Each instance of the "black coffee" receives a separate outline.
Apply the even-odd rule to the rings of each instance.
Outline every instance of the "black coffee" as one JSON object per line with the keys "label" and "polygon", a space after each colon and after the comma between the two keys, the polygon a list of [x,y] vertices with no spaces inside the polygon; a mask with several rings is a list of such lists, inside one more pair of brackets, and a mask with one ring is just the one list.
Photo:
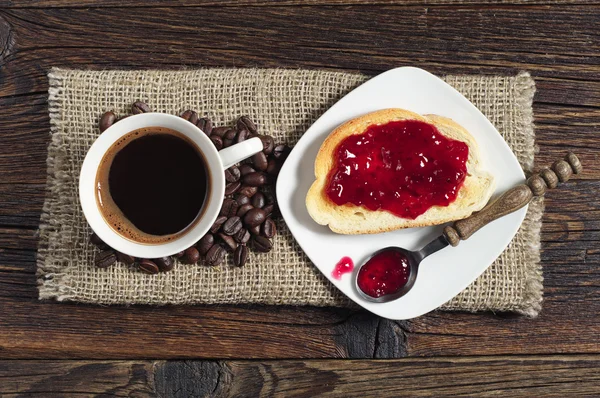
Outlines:
{"label": "black coffee", "polygon": [[184,136],[176,131],[164,128],[151,127],[133,131],[125,136],[111,147],[102,160],[97,177],[98,203],[104,217],[118,233],[135,241],[146,243],[156,243],[169,241],[187,230],[199,217],[204,205],[210,185],[205,160],[195,145]]}

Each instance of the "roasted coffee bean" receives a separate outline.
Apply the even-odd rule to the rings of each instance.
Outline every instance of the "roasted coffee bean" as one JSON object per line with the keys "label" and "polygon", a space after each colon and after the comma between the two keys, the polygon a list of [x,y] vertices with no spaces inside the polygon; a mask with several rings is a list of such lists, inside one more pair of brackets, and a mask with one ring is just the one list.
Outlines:
{"label": "roasted coffee bean", "polygon": [[246,243],[250,240],[251,236],[250,232],[243,228],[239,231],[233,236],[237,243],[244,244]]}
{"label": "roasted coffee bean", "polygon": [[272,248],[272,244],[271,240],[265,237],[261,236],[254,236],[252,242],[252,244],[255,249],[256,250],[260,252],[269,252]]}
{"label": "roasted coffee bean", "polygon": [[132,265],[135,261],[135,257],[129,255],[124,253],[118,252],[116,252],[117,259],[118,261],[127,265]]}
{"label": "roasted coffee bean", "polygon": [[167,257],[156,258],[152,260],[158,267],[161,272],[166,272],[171,271],[174,267],[174,262],[171,256],[165,256]]}
{"label": "roasted coffee bean", "polygon": [[231,217],[237,214],[239,204],[235,201],[236,200],[229,198],[224,199],[224,200],[219,214],[223,216],[230,217]]}
{"label": "roasted coffee bean", "polygon": [[225,170],[225,178],[227,182],[234,182],[239,180],[241,176],[241,173],[238,167],[234,166],[231,167]]}
{"label": "roasted coffee bean", "polygon": [[198,114],[194,111],[193,110],[188,120],[191,123],[196,125],[198,120]]}
{"label": "roasted coffee bean", "polygon": [[223,149],[223,141],[221,137],[214,135],[214,131],[213,129],[213,134],[209,137],[216,149],[219,150]]}
{"label": "roasted coffee bean", "polygon": [[256,225],[256,226],[248,228],[248,230],[251,234],[252,235],[257,236],[261,234],[261,225]]}
{"label": "roasted coffee bean", "polygon": [[264,191],[263,194],[264,195],[266,204],[269,205],[275,203],[275,198],[274,194],[270,191]]}
{"label": "roasted coffee bean", "polygon": [[182,261],[187,264],[194,264],[198,262],[200,258],[200,254],[197,248],[193,247],[190,247],[184,251],[184,256],[182,257]]}
{"label": "roasted coffee bean", "polygon": [[221,137],[219,138],[223,138],[226,133],[229,129],[229,127],[223,126],[221,127],[214,127],[212,131],[211,135]]}
{"label": "roasted coffee bean", "polygon": [[274,142],[273,137],[272,137],[268,135],[261,135],[257,136],[261,139],[263,146],[263,154],[268,155],[272,153],[274,148]]}
{"label": "roasted coffee bean", "polygon": [[263,212],[264,210],[267,216],[271,216],[273,213],[275,205],[273,204],[268,204],[263,207]]}
{"label": "roasted coffee bean", "polygon": [[268,238],[272,238],[276,235],[277,231],[275,222],[270,218],[267,218],[261,227],[261,232],[263,236]]}
{"label": "roasted coffee bean", "polygon": [[236,127],[238,131],[244,130],[248,130],[248,128],[241,118],[241,117],[237,119],[236,126]]}
{"label": "roasted coffee bean", "polygon": [[230,236],[236,234],[243,227],[241,218],[237,216],[235,216],[228,218],[228,219],[223,225],[222,230],[225,234]]}
{"label": "roasted coffee bean", "polygon": [[225,194],[228,195],[232,195],[239,191],[242,187],[242,185],[240,181],[235,181],[237,182],[232,182],[227,184],[225,190]]}
{"label": "roasted coffee bean", "polygon": [[256,194],[259,188],[252,186],[243,185],[239,191],[239,193],[244,195],[250,198]]}
{"label": "roasted coffee bean", "polygon": [[223,147],[226,148],[231,146],[232,144],[233,146],[233,140],[223,139]]}
{"label": "roasted coffee bean", "polygon": [[95,263],[96,267],[101,268],[106,268],[112,265],[117,261],[117,257],[115,251],[113,250],[106,250],[96,254],[95,259]]}
{"label": "roasted coffee bean", "polygon": [[243,184],[251,186],[258,187],[265,185],[267,181],[267,177],[265,173],[261,172],[255,172],[243,176],[241,180]]}
{"label": "roasted coffee bean", "polygon": [[206,255],[215,242],[214,236],[212,234],[208,233],[205,236],[200,239],[197,245],[197,248],[200,254],[204,256]]}
{"label": "roasted coffee bean", "polygon": [[137,114],[146,113],[151,111],[149,106],[144,102],[140,101],[137,101],[133,103],[132,108],[132,112],[133,114]]}
{"label": "roasted coffee bean", "polygon": [[237,125],[239,130],[240,121],[249,131],[249,132],[255,135],[257,134],[257,128],[253,121],[247,116],[245,115],[239,118]]}
{"label": "roasted coffee bean", "polygon": [[99,126],[100,132],[103,132],[117,121],[117,117],[116,116],[112,111],[109,111],[104,113],[101,117],[99,122]]}
{"label": "roasted coffee bean", "polygon": [[257,171],[248,164],[243,164],[239,166],[239,171],[240,169],[241,176],[244,176],[251,173]]}
{"label": "roasted coffee bean", "polygon": [[261,209],[255,208],[246,213],[243,220],[245,225],[249,227],[253,227],[261,224],[265,221],[266,217],[266,213]]}
{"label": "roasted coffee bean", "polygon": [[248,256],[248,250],[246,246],[244,245],[239,245],[235,250],[233,256],[233,262],[235,266],[240,267],[244,266],[247,260]]}
{"label": "roasted coffee bean", "polygon": [[148,259],[143,259],[139,261],[138,265],[138,269],[143,272],[149,274],[156,274],[160,271],[157,265],[152,261]]}
{"label": "roasted coffee bean", "polygon": [[252,198],[251,202],[254,207],[259,208],[263,208],[265,205],[265,197],[263,193],[261,192],[257,192]]}
{"label": "roasted coffee bean", "polygon": [[243,218],[247,212],[253,209],[254,207],[252,204],[248,203],[241,206],[239,206],[236,215],[239,216],[241,218]]}
{"label": "roasted coffee bean", "polygon": [[238,132],[236,136],[235,142],[238,143],[242,142],[249,138],[249,131],[246,129],[241,129],[243,130],[238,130]]}
{"label": "roasted coffee bean", "polygon": [[104,246],[105,244],[98,236],[97,234],[93,233],[92,234],[89,239],[90,243],[96,246]]}
{"label": "roasted coffee bean", "polygon": [[182,118],[192,123],[197,125],[198,121],[198,115],[195,111],[191,110],[186,110],[179,116]]}
{"label": "roasted coffee bean", "polygon": [[228,130],[227,130],[223,138],[226,139],[233,140],[235,139],[237,135],[237,131],[234,129],[230,129]]}
{"label": "roasted coffee bean", "polygon": [[212,126],[212,122],[210,119],[206,118],[199,118],[196,124],[199,129],[203,131],[206,135],[210,136],[212,132],[213,127]]}
{"label": "roasted coffee bean", "polygon": [[176,253],[174,256],[174,257],[179,258],[183,257],[184,255],[184,251],[183,251]]}
{"label": "roasted coffee bean", "polygon": [[251,157],[252,164],[253,164],[255,169],[261,171],[266,171],[268,166],[268,161],[266,155],[262,152],[258,152]]}
{"label": "roasted coffee bean", "polygon": [[211,227],[210,230],[210,232],[214,234],[218,232],[223,224],[227,219],[227,217],[223,216],[219,216],[215,221]]}
{"label": "roasted coffee bean", "polygon": [[225,249],[229,251],[233,251],[238,247],[238,243],[235,241],[233,237],[222,233],[219,233],[219,238],[223,241]]}
{"label": "roasted coffee bean", "polygon": [[289,154],[291,150],[287,145],[279,145],[274,148],[273,153],[274,158],[283,161],[286,159]]}
{"label": "roasted coffee bean", "polygon": [[249,197],[239,193],[237,194],[236,194],[235,198],[238,204],[241,206],[245,204],[250,203],[251,199]]}
{"label": "roasted coffee bean", "polygon": [[274,159],[270,159],[268,162],[267,168],[266,170],[269,175],[276,176],[278,175],[281,169],[281,164],[278,160]]}
{"label": "roasted coffee bean", "polygon": [[219,244],[217,243],[210,249],[206,256],[206,264],[210,266],[215,266],[220,264],[223,260],[225,256],[226,252],[224,248]]}

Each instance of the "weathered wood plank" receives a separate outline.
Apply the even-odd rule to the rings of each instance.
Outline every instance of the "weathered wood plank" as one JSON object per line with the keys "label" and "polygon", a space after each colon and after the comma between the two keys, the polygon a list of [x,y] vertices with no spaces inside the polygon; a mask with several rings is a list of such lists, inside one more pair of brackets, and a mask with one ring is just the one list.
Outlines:
{"label": "weathered wood plank", "polygon": [[[38,228],[45,195],[45,184],[9,183],[0,184],[0,226],[13,226],[21,228],[29,228],[33,229]],[[0,173],[4,173],[8,167],[2,162],[0,162]]]}
{"label": "weathered wood plank", "polygon": [[38,396],[42,397],[57,396],[82,397],[87,396],[109,396],[132,397],[155,396],[153,373],[153,363],[149,361],[105,361],[101,362],[81,361],[14,361],[0,360],[0,396],[7,397]]}
{"label": "weathered wood plank", "polygon": [[[566,274],[553,274],[552,270],[558,266],[549,265],[545,267],[546,298],[541,315],[535,319],[489,314],[447,313],[437,311],[411,321],[408,326],[407,335],[407,348],[410,356],[465,355],[539,354],[558,353],[597,353],[600,349],[598,338],[600,331],[597,315],[600,304],[595,296],[598,285],[582,286],[577,283],[575,275],[569,275],[572,281],[568,287],[559,282]],[[579,267],[587,266],[581,263]]]}
{"label": "weathered wood plank", "polygon": [[600,356],[581,355],[575,356],[558,355],[545,357],[526,356],[411,359],[380,361],[317,360],[307,361],[292,360],[278,361],[103,361],[0,361],[0,394],[4,396],[47,396],[52,395],[85,396],[94,395],[179,397],[200,396],[218,397],[233,396],[280,396],[293,397],[334,396],[338,397],[363,396],[393,397],[402,396],[445,396],[454,395],[477,396],[495,396],[499,395],[560,397],[569,396],[592,396],[600,394],[600,377],[597,372],[600,362]]}
{"label": "weathered wood plank", "polygon": [[0,228],[0,249],[37,250],[37,240],[36,231],[31,229],[15,228]]}
{"label": "weathered wood plank", "polygon": [[[14,9],[0,13],[17,39],[11,55],[2,62],[0,96],[46,91],[45,73],[52,66],[99,68],[174,68],[197,65],[208,66],[310,67],[376,73],[396,66],[417,64],[436,73],[513,73],[524,68],[541,77],[598,80],[597,74],[600,63],[598,33],[588,27],[594,26],[600,9],[594,6],[552,7],[443,8],[381,6],[377,7],[297,7],[243,8],[219,7],[198,8]],[[337,29],[323,29],[327,25]]]}
{"label": "weathered wood plank", "polygon": [[490,358],[459,358],[409,359],[389,361],[308,361],[304,362],[286,361],[254,363],[233,361],[224,364],[231,374],[227,380],[230,384],[228,395],[266,396],[370,396],[387,397],[410,396],[446,396],[455,395],[478,396],[505,395],[548,396],[593,395],[600,392],[600,378],[594,370],[598,365],[598,356],[589,356],[572,358],[560,356],[546,358],[512,357]]}
{"label": "weathered wood plank", "polygon": [[304,6],[311,5],[315,6],[380,5],[411,6],[417,5],[428,6],[495,6],[517,6],[558,4],[563,5],[598,4],[598,0],[490,0],[486,1],[480,0],[205,0],[201,1],[187,0],[154,0],[151,4],[143,0],[107,0],[100,2],[89,0],[30,0],[23,2],[12,0],[0,0],[0,8],[48,8],[52,7],[63,8],[73,8],[144,7],[227,7],[254,6],[258,7],[279,6]]}
{"label": "weathered wood plank", "polygon": [[30,299],[0,297],[2,312],[0,316],[0,357],[5,358],[142,358],[307,358],[342,357],[345,351],[336,345],[335,338],[340,332],[339,326],[349,315],[349,310],[308,308],[245,306],[166,306],[162,307],[140,306],[115,306],[105,307],[68,303],[40,302]]}
{"label": "weathered wood plank", "polygon": [[0,273],[5,272],[14,272],[27,273],[31,274],[35,273],[36,267],[35,265],[36,251],[32,250],[8,249],[0,248]]}

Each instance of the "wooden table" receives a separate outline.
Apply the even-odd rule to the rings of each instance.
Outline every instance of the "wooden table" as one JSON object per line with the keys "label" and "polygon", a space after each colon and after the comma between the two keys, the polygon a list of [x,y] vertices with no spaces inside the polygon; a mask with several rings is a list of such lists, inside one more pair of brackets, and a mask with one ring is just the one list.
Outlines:
{"label": "wooden table", "polygon": [[[549,395],[600,394],[600,200],[600,36],[600,4],[581,0],[551,6],[552,1],[504,1],[485,6],[478,0],[424,0],[392,1],[326,0],[322,1],[214,0],[197,7],[195,1],[83,0],[35,0],[27,2],[0,0],[0,359],[0,397],[24,393],[82,395],[97,393],[140,396],[239,395],[368,395],[523,394],[533,396]],[[393,322],[359,311],[296,307],[224,306],[202,307],[107,307],[38,301],[35,276],[36,232],[44,197],[46,147],[49,141],[46,73],[51,66],[79,68],[177,68],[187,66],[302,67],[364,72],[373,75],[400,65],[417,65],[438,74],[513,74],[526,69],[534,76],[538,87],[534,107],[539,149],[536,164],[544,167],[570,149],[579,154],[586,171],[565,189],[548,192],[543,222],[544,310],[536,320],[506,315],[435,312],[411,321]]]}

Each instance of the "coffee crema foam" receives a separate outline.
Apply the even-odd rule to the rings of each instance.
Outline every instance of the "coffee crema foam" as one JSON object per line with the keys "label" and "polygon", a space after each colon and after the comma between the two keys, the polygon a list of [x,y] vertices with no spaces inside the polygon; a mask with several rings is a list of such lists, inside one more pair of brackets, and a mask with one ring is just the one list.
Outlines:
{"label": "coffee crema foam", "polygon": [[[122,137],[110,147],[101,160],[96,177],[96,201],[102,216],[114,231],[125,238],[138,243],[147,244],[156,244],[167,243],[180,237],[193,228],[200,220],[206,208],[210,182],[207,164],[199,148],[183,134],[171,129],[160,127],[147,127],[130,132]],[[111,187],[110,182],[115,183],[115,176],[111,174],[113,163],[120,153],[133,142],[140,143],[139,139],[156,138],[151,136],[169,136],[175,141],[183,140],[185,144],[195,151],[199,159],[194,159],[188,152],[182,161],[180,153],[162,154],[165,158],[151,159],[146,159],[150,170],[161,166],[156,164],[162,161],[170,167],[172,160],[176,163],[181,159],[180,166],[197,165],[196,170],[185,170],[179,179],[184,180],[203,174],[202,181],[193,180],[190,189],[184,192],[176,189],[180,181],[176,180],[172,182],[170,187],[160,186],[153,186],[138,194],[135,198],[126,197],[124,202],[130,201],[134,208],[139,205],[142,209],[153,196],[148,195],[162,196],[171,198],[178,203],[162,211],[148,212],[147,216],[140,218],[148,225],[152,224],[152,219],[164,219],[165,214],[181,208],[187,208],[190,222],[185,225],[180,223],[183,227],[172,233],[156,234],[146,232],[136,226],[114,200],[112,193],[116,193],[115,186]],[[146,174],[141,173],[141,179],[153,184],[161,182],[159,178],[150,177]],[[121,164],[121,168],[140,159],[117,159]],[[189,216],[193,208],[193,202],[199,203],[197,212],[193,218]],[[131,188],[125,187],[126,193]],[[181,206],[182,202],[189,206]],[[182,146],[180,141],[177,146]],[[133,179],[134,184],[138,181]]]}

